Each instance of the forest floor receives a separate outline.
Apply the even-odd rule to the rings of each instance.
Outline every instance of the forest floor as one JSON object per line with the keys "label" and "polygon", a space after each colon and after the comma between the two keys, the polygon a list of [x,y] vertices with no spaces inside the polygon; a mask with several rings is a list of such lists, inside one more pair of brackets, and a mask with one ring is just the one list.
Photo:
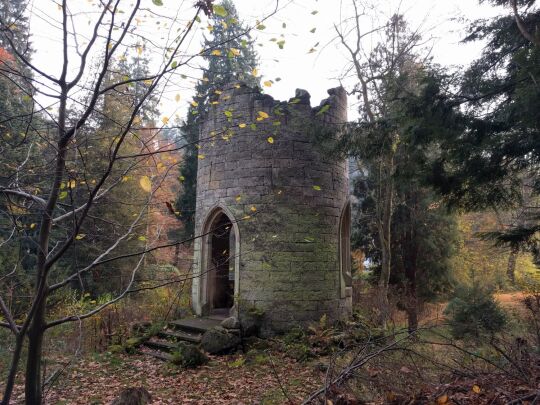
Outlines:
{"label": "forest floor", "polygon": [[[239,354],[213,357],[208,364],[196,369],[184,370],[145,355],[101,355],[94,358],[81,360],[68,368],[66,372],[46,394],[46,403],[55,405],[74,404],[110,404],[125,387],[144,387],[152,394],[153,405],[164,404],[267,404],[298,403],[321,384],[323,376],[311,363],[299,363],[278,353],[273,353],[264,357],[255,364],[244,364],[244,357]],[[14,397],[17,402],[23,398],[22,388],[18,386]]]}

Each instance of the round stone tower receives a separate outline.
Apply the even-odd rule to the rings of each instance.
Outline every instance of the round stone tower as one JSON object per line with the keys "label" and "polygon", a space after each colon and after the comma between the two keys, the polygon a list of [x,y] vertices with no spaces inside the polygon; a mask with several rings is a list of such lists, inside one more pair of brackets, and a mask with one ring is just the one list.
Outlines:
{"label": "round stone tower", "polygon": [[193,308],[201,316],[211,315],[236,316],[241,320],[254,312],[262,314],[264,331],[284,331],[296,324],[305,325],[326,315],[330,320],[346,318],[351,311],[350,246],[350,212],[347,161],[338,161],[322,154],[313,143],[313,132],[319,129],[339,131],[340,125],[346,121],[346,93],[342,87],[328,90],[330,97],[313,109],[310,105],[310,96],[305,90],[297,90],[296,97],[286,102],[280,102],[238,82],[223,89],[203,124],[200,136],[197,187],[195,235],[200,236],[195,242],[194,255]]}

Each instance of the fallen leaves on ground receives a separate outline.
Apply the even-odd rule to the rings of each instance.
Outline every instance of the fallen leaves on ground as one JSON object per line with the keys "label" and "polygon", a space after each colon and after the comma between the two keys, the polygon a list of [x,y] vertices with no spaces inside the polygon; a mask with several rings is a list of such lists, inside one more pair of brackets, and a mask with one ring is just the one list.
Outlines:
{"label": "fallen leaves on ground", "polygon": [[[145,387],[152,395],[154,404],[243,404],[262,403],[267,404],[298,403],[321,384],[322,375],[309,364],[296,362],[280,353],[275,353],[270,356],[271,361],[264,364],[245,364],[237,366],[240,354],[212,357],[209,364],[198,369],[188,370],[179,369],[153,358],[144,355],[126,356],[103,356],[101,360],[82,360],[68,371],[47,394],[47,404],[108,404],[126,387]],[[285,391],[288,398],[282,392]]]}

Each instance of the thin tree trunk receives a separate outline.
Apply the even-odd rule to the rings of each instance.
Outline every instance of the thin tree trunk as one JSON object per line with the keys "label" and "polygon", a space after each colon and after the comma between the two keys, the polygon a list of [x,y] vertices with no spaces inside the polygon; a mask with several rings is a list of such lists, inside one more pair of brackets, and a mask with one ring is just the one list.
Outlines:
{"label": "thin tree trunk", "polygon": [[28,349],[26,370],[25,379],[25,400],[27,405],[42,405],[41,371],[43,340],[45,329],[45,314],[46,300],[45,293],[43,299],[38,303],[38,307],[31,325],[28,331]]}
{"label": "thin tree trunk", "polygon": [[14,386],[22,349],[24,341],[24,335],[17,335],[15,342],[15,347],[13,352],[10,366],[9,373],[6,380],[6,384],[2,401],[0,405],[9,405]]}
{"label": "thin tree trunk", "polygon": [[383,199],[383,205],[381,223],[379,229],[379,237],[381,245],[381,272],[378,284],[379,290],[380,322],[384,328],[389,317],[389,310],[390,312],[388,297],[389,284],[391,272],[392,255],[391,248],[391,223],[393,207],[393,193],[394,195],[392,174],[393,170],[393,156],[389,158],[386,176],[381,180],[387,182],[383,187],[385,193],[381,196]]}
{"label": "thin tree trunk", "polygon": [[515,246],[517,247],[512,247],[509,255],[507,267],[507,275],[508,279],[512,285],[515,285],[515,271],[517,259],[519,252],[519,247]]}

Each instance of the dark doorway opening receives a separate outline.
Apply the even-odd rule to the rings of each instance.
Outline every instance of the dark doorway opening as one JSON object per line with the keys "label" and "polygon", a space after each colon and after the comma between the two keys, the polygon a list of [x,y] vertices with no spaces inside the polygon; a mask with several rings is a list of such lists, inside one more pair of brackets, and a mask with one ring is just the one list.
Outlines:
{"label": "dark doorway opening", "polygon": [[212,227],[210,255],[211,274],[211,305],[214,313],[227,312],[234,304],[234,292],[235,272],[234,263],[235,263],[234,254],[235,241],[231,222],[225,214],[221,213],[216,219]]}

